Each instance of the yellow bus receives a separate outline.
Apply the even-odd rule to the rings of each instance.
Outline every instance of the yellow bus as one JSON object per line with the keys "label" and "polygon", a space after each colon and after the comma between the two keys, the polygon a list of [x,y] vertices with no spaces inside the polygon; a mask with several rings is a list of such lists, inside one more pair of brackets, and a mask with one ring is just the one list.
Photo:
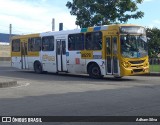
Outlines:
{"label": "yellow bus", "polygon": [[31,70],[35,71],[37,73],[43,73],[44,71],[56,73],[61,72],[76,74],[89,74],[90,77],[95,78],[100,78],[104,76],[112,76],[118,78],[125,76],[141,74],[145,74],[149,72],[149,63],[147,49],[147,41],[145,28],[141,26],[128,24],[118,24],[114,25],[100,26],[78,29],[74,30],[61,31],[51,32],[46,32],[37,34],[33,34],[17,36],[12,37],[12,45],[11,50],[12,66],[20,69]]}

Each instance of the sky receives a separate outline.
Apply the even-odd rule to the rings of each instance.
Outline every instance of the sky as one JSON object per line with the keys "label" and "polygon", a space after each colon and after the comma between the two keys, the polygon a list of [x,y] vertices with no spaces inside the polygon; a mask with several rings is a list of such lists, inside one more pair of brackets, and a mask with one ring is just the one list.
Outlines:
{"label": "sky", "polygon": [[[73,1],[71,0],[0,0],[0,33],[9,33],[9,24],[12,24],[12,34],[23,34],[36,33],[47,32],[52,30],[52,18],[55,18],[55,30],[58,31],[59,29],[59,23],[63,22],[64,30],[76,29],[77,28],[76,24],[75,26],[76,16],[74,16],[70,15],[70,11],[66,6],[67,1]],[[144,0],[142,4],[138,4],[138,6],[139,10],[144,12],[145,13],[143,18],[135,20],[136,19],[131,19],[126,23],[131,24],[136,24],[141,25],[147,27],[155,27],[160,28],[160,9],[159,4],[160,6],[160,0]]]}

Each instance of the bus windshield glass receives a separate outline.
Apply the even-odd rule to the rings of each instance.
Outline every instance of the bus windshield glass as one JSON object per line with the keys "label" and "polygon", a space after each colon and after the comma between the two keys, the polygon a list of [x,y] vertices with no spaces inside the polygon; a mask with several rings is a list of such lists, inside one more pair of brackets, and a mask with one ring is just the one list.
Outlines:
{"label": "bus windshield glass", "polygon": [[147,40],[146,36],[144,35],[132,35],[126,34],[128,35],[121,35],[120,39],[121,45],[121,53],[123,57],[128,58],[139,58],[144,57],[148,55]]}

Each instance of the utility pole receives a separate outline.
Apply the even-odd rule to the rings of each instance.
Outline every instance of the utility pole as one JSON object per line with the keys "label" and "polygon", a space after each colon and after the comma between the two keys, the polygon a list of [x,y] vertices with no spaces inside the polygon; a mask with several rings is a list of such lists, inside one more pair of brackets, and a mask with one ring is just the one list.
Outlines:
{"label": "utility pole", "polygon": [[11,41],[12,29],[12,24],[10,24],[9,27],[9,44]]}
{"label": "utility pole", "polygon": [[53,17],[52,22],[52,31],[55,31],[55,19]]}

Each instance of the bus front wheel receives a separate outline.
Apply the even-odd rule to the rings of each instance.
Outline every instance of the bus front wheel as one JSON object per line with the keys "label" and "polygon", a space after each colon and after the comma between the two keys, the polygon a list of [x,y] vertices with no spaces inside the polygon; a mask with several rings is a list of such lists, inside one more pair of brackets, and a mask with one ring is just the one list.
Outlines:
{"label": "bus front wheel", "polygon": [[91,64],[89,67],[88,72],[90,77],[92,78],[96,78],[96,79],[104,77],[101,75],[101,72],[99,66],[96,64]]}
{"label": "bus front wheel", "polygon": [[42,66],[40,62],[35,62],[34,65],[34,71],[39,74],[43,73],[42,72]]}

